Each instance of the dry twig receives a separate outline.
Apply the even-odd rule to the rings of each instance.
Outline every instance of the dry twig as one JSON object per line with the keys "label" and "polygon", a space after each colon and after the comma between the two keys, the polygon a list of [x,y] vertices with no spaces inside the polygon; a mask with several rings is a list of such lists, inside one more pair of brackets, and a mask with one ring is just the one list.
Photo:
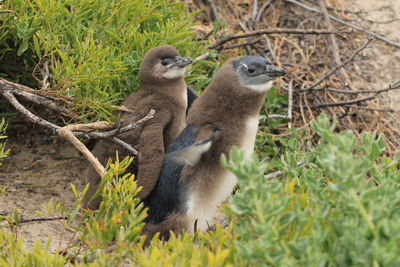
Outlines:
{"label": "dry twig", "polygon": [[[33,114],[20,103],[13,94],[14,88],[4,80],[0,80],[0,94],[9,101],[11,105],[31,122],[40,126],[51,130],[60,136],[65,138],[69,141],[88,159],[100,176],[103,176],[105,169],[102,165],[87,148],[77,137],[93,138],[105,138],[121,146],[135,156],[137,156],[138,152],[128,144],[116,137],[116,135],[135,129],[138,125],[143,124],[154,116],[155,111],[151,110],[148,115],[137,122],[106,132],[86,132],[95,129],[111,129],[112,124],[105,122],[99,122],[88,124],[69,125],[62,127],[49,122]],[[51,102],[52,106],[57,104]]]}
{"label": "dry twig", "polygon": [[[394,47],[399,48],[400,48],[400,43],[390,40],[387,38],[383,36],[367,30],[359,26],[349,23],[342,19],[332,15],[329,15],[330,18],[342,24],[352,28],[360,32],[362,32],[382,41]],[[284,0],[286,1],[293,4],[297,5],[305,9],[313,12],[322,13],[321,11],[317,9],[304,4],[296,0]]]}
{"label": "dry twig", "polygon": [[340,65],[335,67],[335,68],[330,71],[322,78],[305,89],[299,90],[296,92],[304,92],[312,90],[326,80],[331,76],[336,73],[339,69],[343,68],[345,65],[354,60],[355,57],[363,50],[367,47],[372,40],[373,39],[369,39],[364,45],[360,47],[348,58]]}
{"label": "dry twig", "polygon": [[342,32],[335,32],[326,30],[312,29],[291,29],[276,28],[272,29],[265,29],[247,32],[245,33],[229,36],[223,38],[217,41],[212,45],[208,48],[212,49],[216,49],[222,45],[232,40],[237,39],[244,38],[266,34],[298,34],[302,35],[307,34],[317,35],[324,34],[333,34],[344,33]]}

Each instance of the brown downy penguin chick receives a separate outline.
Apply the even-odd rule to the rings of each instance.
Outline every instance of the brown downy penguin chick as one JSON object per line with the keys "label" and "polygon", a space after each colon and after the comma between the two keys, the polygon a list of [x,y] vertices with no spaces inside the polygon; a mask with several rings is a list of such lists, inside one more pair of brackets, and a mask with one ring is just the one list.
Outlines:
{"label": "brown downy penguin chick", "polygon": [[[132,110],[132,113],[125,113],[121,118],[124,126],[137,121],[149,113],[150,109],[155,109],[155,116],[143,125],[118,137],[138,150],[139,156],[127,171],[137,174],[137,184],[144,187],[137,197],[145,198],[153,189],[158,179],[163,160],[165,148],[170,144],[185,127],[186,111],[188,103],[187,88],[184,78],[185,67],[192,63],[192,59],[180,57],[176,49],[172,46],[164,45],[149,50],[145,55],[139,71],[140,87],[138,91],[129,95],[122,105]],[[109,158],[115,159],[116,151],[121,159],[129,155],[123,148],[106,140],[102,140],[96,144],[93,152],[94,156],[98,158],[100,162],[105,165]],[[84,174],[90,186],[84,200],[84,205],[92,209],[97,209],[101,201],[100,197],[90,200],[98,188],[101,178],[91,165]]]}
{"label": "brown downy penguin chick", "polygon": [[155,188],[143,202],[149,209],[149,215],[144,231],[150,236],[155,232],[160,232],[161,238],[168,239],[168,229],[178,234],[183,230],[193,232],[196,227],[202,231],[208,230],[210,222],[216,214],[218,205],[229,197],[237,182],[236,177],[220,165],[220,158],[222,154],[228,155],[232,145],[245,150],[246,156],[250,156],[253,152],[259,119],[259,113],[264,101],[266,91],[271,88],[274,79],[285,74],[286,70],[274,66],[264,58],[257,56],[248,56],[232,60],[223,65],[213,80],[200,97],[194,103],[189,111],[186,128],[182,132],[168,148],[165,156],[161,173]]}

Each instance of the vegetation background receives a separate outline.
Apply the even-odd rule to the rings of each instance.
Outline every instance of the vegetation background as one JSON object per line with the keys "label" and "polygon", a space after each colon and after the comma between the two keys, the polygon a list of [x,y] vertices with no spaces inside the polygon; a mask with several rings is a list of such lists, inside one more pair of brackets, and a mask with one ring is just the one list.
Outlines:
{"label": "vegetation background", "polygon": [[[0,175],[0,198],[6,209],[0,209],[0,266],[61,266],[68,265],[118,266],[123,265],[158,266],[163,265],[190,266],[261,265],[284,266],[398,266],[400,262],[399,191],[400,173],[398,169],[399,154],[388,152],[383,136],[376,133],[365,132],[361,134],[338,130],[343,128],[334,117],[323,114],[311,122],[310,130],[294,127],[284,119],[262,120],[257,138],[256,156],[249,161],[244,161],[241,151],[233,150],[228,159],[223,158],[222,163],[237,175],[241,187],[221,209],[230,222],[227,228],[217,226],[215,231],[175,237],[164,243],[154,239],[148,248],[143,247],[143,239],[139,234],[146,213],[133,197],[137,189],[132,175],[121,175],[131,159],[127,158],[110,164],[101,191],[104,201],[97,213],[85,210],[79,205],[86,188],[79,179],[80,170],[87,164],[79,155],[49,133],[28,125],[21,125],[21,119],[4,99],[0,99],[0,112],[5,119],[0,120],[0,160],[3,164]],[[112,120],[111,112],[127,94],[137,89],[137,72],[143,54],[152,47],[165,43],[176,46],[182,55],[196,57],[206,53],[211,41],[199,40],[198,30],[201,25],[194,23],[195,14],[191,13],[187,4],[172,1],[106,0],[2,0],[0,10],[9,10],[13,12],[0,13],[0,74],[2,78],[32,87],[75,113],[75,118],[62,117],[26,104],[35,112],[59,124],[81,121]],[[205,60],[198,61],[188,70],[187,83],[199,91],[210,81],[215,69],[228,57],[246,53],[245,49],[219,52],[218,64],[214,52]],[[26,225],[40,223],[28,221],[37,209],[28,202],[47,203],[36,213],[45,218],[63,218],[41,226],[44,232],[56,234],[53,239],[42,236],[34,244],[25,241],[26,236],[32,238]],[[286,93],[273,89],[268,93],[262,114],[286,114],[288,99]],[[264,173],[280,170],[284,175],[267,180]],[[215,33],[228,27],[222,20],[214,23]],[[21,212],[22,208],[8,209],[20,200],[30,212]],[[48,197],[36,198],[43,193],[54,193],[54,199],[50,202]],[[277,128],[286,128],[286,135],[275,134]],[[58,171],[52,174],[48,173],[49,165]],[[23,157],[20,152],[27,149],[31,152]],[[4,141],[6,133],[10,138],[8,146]],[[31,155],[42,153],[38,159]],[[59,188],[52,192],[49,187]]]}

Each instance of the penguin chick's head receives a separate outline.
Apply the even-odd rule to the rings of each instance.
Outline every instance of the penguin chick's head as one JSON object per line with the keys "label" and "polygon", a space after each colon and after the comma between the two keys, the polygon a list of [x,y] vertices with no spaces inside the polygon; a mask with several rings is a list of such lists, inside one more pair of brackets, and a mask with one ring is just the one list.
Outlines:
{"label": "penguin chick's head", "polygon": [[170,80],[181,78],[184,77],[185,67],[193,62],[191,58],[180,57],[177,50],[172,46],[167,45],[164,45],[153,48],[146,53],[143,59],[140,69],[140,76],[141,82],[156,81],[165,81],[165,79]]}
{"label": "penguin chick's head", "polygon": [[239,81],[242,86],[248,88],[257,92],[264,92],[268,90],[272,87],[273,80],[278,77],[282,76],[286,74],[286,70],[282,68],[277,67],[273,65],[269,61],[262,57],[258,56],[246,56],[233,61],[233,67],[236,75]]}

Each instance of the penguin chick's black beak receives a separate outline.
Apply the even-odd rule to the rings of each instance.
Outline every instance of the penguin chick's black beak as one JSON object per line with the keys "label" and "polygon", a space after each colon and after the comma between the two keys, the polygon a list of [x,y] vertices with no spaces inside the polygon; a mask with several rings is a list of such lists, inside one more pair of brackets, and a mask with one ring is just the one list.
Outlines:
{"label": "penguin chick's black beak", "polygon": [[288,72],[284,69],[279,67],[276,67],[272,65],[268,65],[265,72],[267,75],[274,78],[282,76],[286,74]]}
{"label": "penguin chick's black beak", "polygon": [[191,58],[185,57],[176,56],[175,59],[175,63],[172,64],[167,67],[177,66],[182,68],[194,62],[193,61]]}

